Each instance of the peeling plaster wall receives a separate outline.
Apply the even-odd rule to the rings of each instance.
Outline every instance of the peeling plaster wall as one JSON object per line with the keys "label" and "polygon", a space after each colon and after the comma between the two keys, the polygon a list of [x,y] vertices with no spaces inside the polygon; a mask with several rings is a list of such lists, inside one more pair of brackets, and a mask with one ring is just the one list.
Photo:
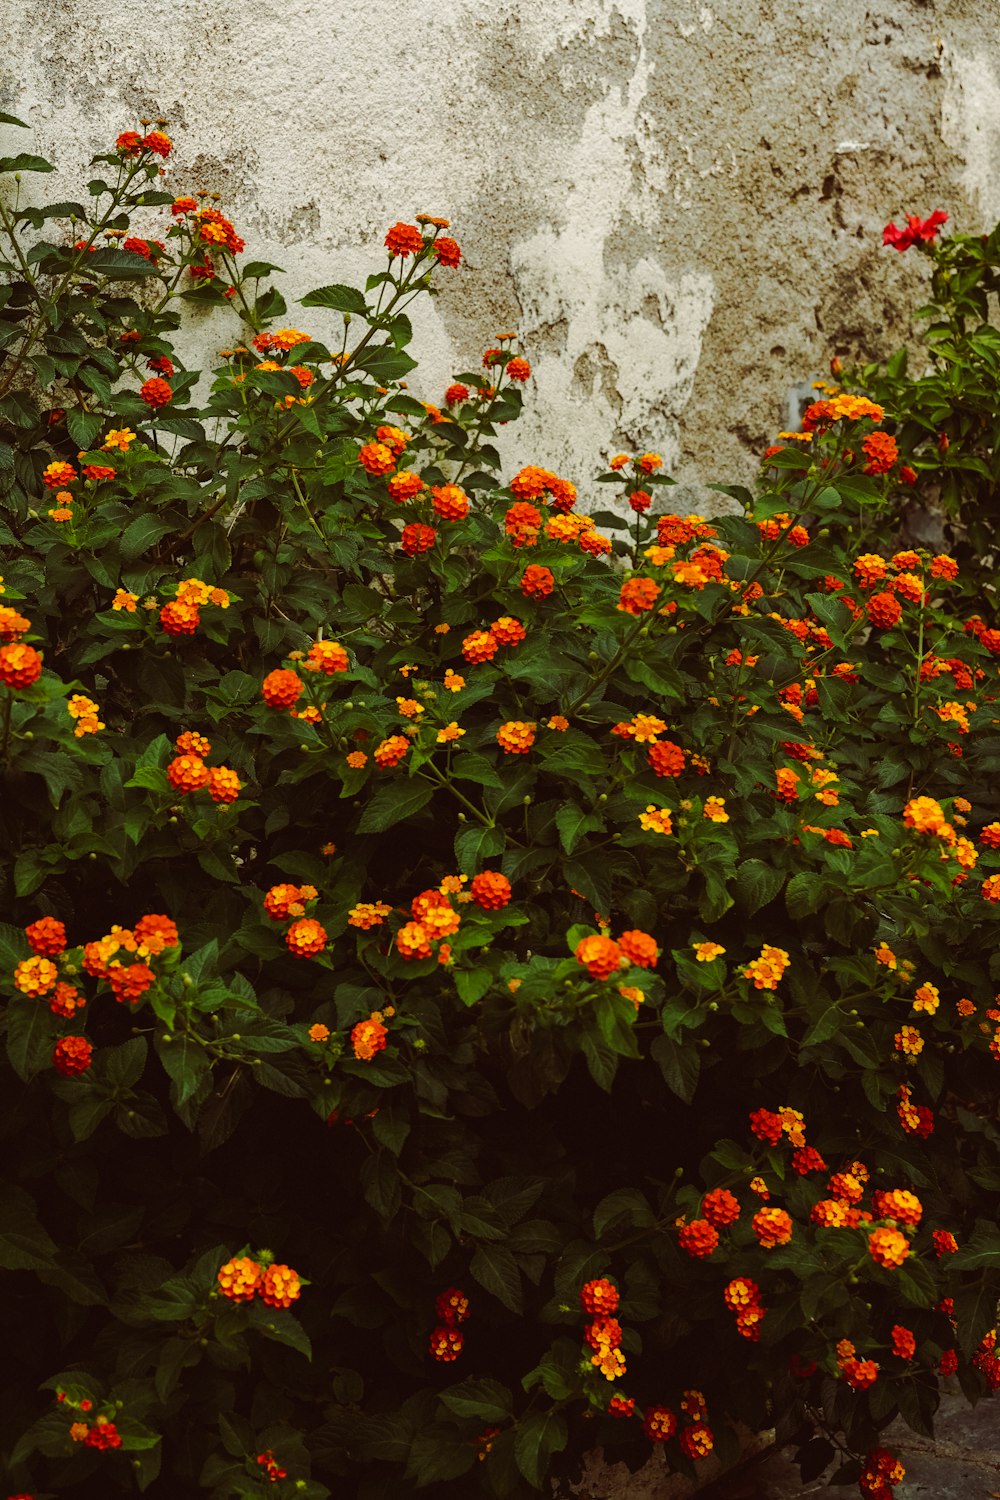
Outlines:
{"label": "peeling plaster wall", "polygon": [[[77,195],[88,158],[143,114],[169,116],[176,149],[170,184],[219,191],[254,255],[283,265],[291,318],[323,333],[319,318],[295,313],[293,299],[317,283],[361,279],[381,258],[385,226],[421,211],[448,214],[466,253],[462,269],[442,276],[443,294],[416,319],[422,396],[437,399],[453,371],[473,364],[497,330],[517,327],[536,370],[525,420],[501,435],[508,463],[545,463],[583,484],[608,451],[655,446],[696,501],[705,481],[743,479],[773,432],[785,422],[789,387],[824,372],[830,353],[879,355],[907,338],[926,267],[881,249],[881,227],[890,216],[944,206],[963,228],[983,228],[1000,215],[1000,44],[996,0],[850,0],[835,8],[810,0],[510,0],[290,0],[225,6],[214,0],[56,0],[46,11],[0,0],[7,70],[0,72],[0,104],[33,123],[33,139],[16,141],[60,163],[59,191]],[[224,319],[199,314],[189,321],[183,349],[193,363],[232,338]]]}

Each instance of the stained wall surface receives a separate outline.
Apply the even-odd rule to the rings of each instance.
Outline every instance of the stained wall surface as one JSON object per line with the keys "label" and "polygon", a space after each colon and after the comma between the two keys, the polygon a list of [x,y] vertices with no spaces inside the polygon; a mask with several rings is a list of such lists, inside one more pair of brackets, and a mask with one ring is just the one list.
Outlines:
{"label": "stained wall surface", "polygon": [[[1000,41],[997,0],[710,0],[282,0],[54,0],[45,8],[0,0],[0,106],[31,121],[34,139],[3,137],[1,149],[37,151],[60,162],[59,190],[77,197],[88,159],[143,114],[168,117],[177,146],[169,184],[218,191],[254,255],[283,265],[291,321],[323,331],[292,299],[324,281],[358,281],[381,262],[385,227],[422,211],[450,216],[466,257],[416,323],[422,397],[438,400],[452,372],[474,363],[497,330],[516,327],[535,369],[526,420],[502,434],[508,462],[547,464],[583,486],[609,452],[656,447],[694,500],[705,480],[740,480],[786,416],[789,389],[824,372],[831,353],[886,353],[908,336],[927,265],[880,247],[887,219],[943,206],[961,228],[985,228],[1000,214]],[[199,314],[185,335],[189,363],[232,340],[234,330]]]}

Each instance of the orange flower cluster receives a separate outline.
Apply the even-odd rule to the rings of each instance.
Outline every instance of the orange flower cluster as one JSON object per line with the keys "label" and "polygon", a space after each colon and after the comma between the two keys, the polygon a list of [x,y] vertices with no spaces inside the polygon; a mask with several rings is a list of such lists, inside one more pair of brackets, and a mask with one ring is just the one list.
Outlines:
{"label": "orange flower cluster", "polygon": [[12,690],[19,690],[29,687],[40,678],[42,670],[42,657],[33,647],[19,640],[12,640],[0,645],[0,683]]}
{"label": "orange flower cluster", "polygon": [[371,1061],[377,1053],[385,1049],[387,1044],[388,1031],[382,1021],[382,1012],[373,1012],[370,1017],[355,1024],[351,1031],[351,1041],[355,1058],[362,1061]]}
{"label": "orange flower cluster", "polygon": [[259,1252],[256,1258],[245,1255],[227,1261],[219,1268],[216,1279],[219,1290],[226,1299],[236,1303],[251,1302],[257,1297],[267,1305],[276,1308],[287,1308],[300,1297],[302,1284],[300,1276],[289,1265],[271,1262],[265,1252]]}
{"label": "orange flower cluster", "polygon": [[499,910],[509,904],[512,894],[512,888],[506,876],[499,872],[485,871],[473,877],[470,886],[470,892],[473,902],[484,910]]}
{"label": "orange flower cluster", "polygon": [[435,1298],[435,1311],[438,1321],[429,1338],[429,1352],[437,1362],[450,1363],[456,1360],[464,1348],[464,1337],[458,1325],[467,1319],[470,1309],[470,1300],[467,1294],[458,1288],[448,1287]]}
{"label": "orange flower cluster", "polygon": [[758,958],[751,960],[742,970],[744,977],[753,981],[754,987],[758,990],[775,990],[790,962],[790,957],[787,951],[765,943]]}
{"label": "orange flower cluster", "polygon": [[786,1244],[791,1240],[793,1229],[792,1219],[786,1211],[776,1207],[764,1206],[753,1216],[752,1225],[754,1233],[762,1247],[767,1249]]}
{"label": "orange flower cluster", "polygon": [[435,543],[437,534],[433,527],[420,523],[410,523],[403,528],[400,540],[401,549],[409,556],[417,556],[429,550]]}
{"label": "orange flower cluster", "polygon": [[643,577],[632,577],[622,583],[617,608],[634,616],[654,609],[658,597],[662,591],[661,586],[651,579]]}
{"label": "orange flower cluster", "polygon": [[268,1449],[256,1456],[256,1463],[265,1470],[264,1476],[269,1483],[277,1483],[287,1477],[287,1470],[280,1466],[274,1455],[273,1450]]}
{"label": "orange flower cluster", "polygon": [[850,1340],[844,1339],[839,1342],[836,1348],[837,1356],[837,1364],[847,1384],[854,1390],[864,1390],[875,1384],[878,1377],[879,1365],[871,1359],[857,1360],[855,1345]]}
{"label": "orange flower cluster", "polygon": [[175,597],[160,608],[159,621],[161,628],[169,635],[177,636],[194,634],[200,622],[200,609],[208,604],[228,609],[230,601],[227,591],[212,586],[197,578],[190,578],[179,581]]}
{"label": "orange flower cluster", "polygon": [[726,1305],[736,1316],[737,1331],[746,1339],[756,1342],[760,1340],[760,1326],[766,1311],[762,1299],[760,1288],[751,1278],[739,1276],[730,1281],[723,1292]]}
{"label": "orange flower cluster", "polygon": [[908,1086],[904,1084],[897,1090],[897,1116],[905,1132],[925,1138],[934,1132],[934,1118],[932,1110],[928,1106],[912,1104],[912,1092]]}
{"label": "orange flower cluster", "polygon": [[653,968],[659,959],[659,948],[654,939],[647,933],[637,928],[623,933],[616,942],[605,934],[597,934],[583,938],[576,946],[575,955],[578,964],[586,967],[591,978],[603,980],[632,965],[645,968]]}
{"label": "orange flower cluster", "polygon": [[706,1217],[678,1225],[678,1244],[692,1258],[702,1259],[710,1257],[719,1245],[719,1234],[714,1226]]}
{"label": "orange flower cluster", "polygon": [[55,1044],[52,1055],[52,1062],[57,1072],[66,1077],[77,1077],[89,1070],[94,1049],[88,1039],[82,1036],[72,1035],[60,1038]]}
{"label": "orange flower cluster", "polygon": [[535,741],[537,725],[520,721],[508,721],[500,726],[496,733],[496,739],[502,750],[508,754],[527,754]]}
{"label": "orange flower cluster", "polygon": [[345,648],[333,640],[320,640],[312,644],[302,665],[302,670],[330,676],[350,670],[350,661]]}
{"label": "orange flower cluster", "polygon": [[866,1455],[865,1463],[858,1481],[861,1494],[875,1500],[892,1500],[891,1491],[904,1480],[906,1471],[901,1462],[885,1448],[875,1448]]}
{"label": "orange flower cluster", "polygon": [[243,785],[236,772],[224,765],[208,767],[203,757],[211,752],[211,743],[202,735],[185,731],[174,741],[178,754],[166,767],[166,776],[170,787],[184,795],[207,788],[213,801],[222,804],[229,804],[236,800]]}

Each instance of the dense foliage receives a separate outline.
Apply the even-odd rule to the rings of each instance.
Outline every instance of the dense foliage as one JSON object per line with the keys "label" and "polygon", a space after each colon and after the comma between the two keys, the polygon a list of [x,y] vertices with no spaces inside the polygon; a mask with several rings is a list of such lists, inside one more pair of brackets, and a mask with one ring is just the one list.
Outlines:
{"label": "dense foliage", "polygon": [[[407,305],[461,265],[443,220],[392,226],[386,265],[360,290],[333,283],[302,299],[307,314],[341,330],[331,344],[282,323],[287,308],[213,201],[161,190],[170,139],[147,122],[99,160],[88,203],[22,204],[19,175],[50,170],[35,156],[1,160],[7,281],[0,292],[0,741],[6,926],[0,928],[6,1044],[2,1121],[9,1172],[0,1207],[5,1334],[19,1361],[0,1416],[6,1486],[23,1494],[380,1497],[430,1486],[439,1495],[528,1495],[598,1444],[636,1466],[659,1444],[678,1471],[738,1453],[741,1430],[775,1425],[813,1474],[841,1450],[840,1478],[886,1498],[902,1472],[878,1435],[896,1414],[929,1433],[942,1377],[955,1373],[972,1400],[999,1382],[992,1334],[1000,1261],[996,923],[1000,891],[998,630],[968,611],[969,581],[948,556],[873,546],[901,494],[898,451],[875,402],[829,388],[770,453],[758,493],[726,489],[732,513],[711,521],[673,514],[658,454],[614,455],[600,480],[611,507],[582,515],[572,481],[531,465],[502,483],[492,437],[518,414],[530,367],[508,333],[433,406],[410,395]],[[186,304],[232,307],[232,343],[210,375],[180,367],[171,340]]]}
{"label": "dense foliage", "polygon": [[896,508],[902,515],[916,503],[931,512],[963,566],[971,569],[985,598],[994,602],[992,575],[1000,513],[1000,430],[998,424],[997,386],[1000,375],[1000,332],[990,320],[1000,286],[1000,226],[987,235],[955,233],[942,238],[939,227],[948,217],[939,211],[924,222],[911,215],[902,231],[890,223],[885,232],[885,244],[924,255],[931,265],[930,300],[916,312],[922,338],[915,353],[902,349],[884,364],[867,364],[844,376],[892,412],[892,426],[903,460],[912,475],[912,494],[900,491]]}

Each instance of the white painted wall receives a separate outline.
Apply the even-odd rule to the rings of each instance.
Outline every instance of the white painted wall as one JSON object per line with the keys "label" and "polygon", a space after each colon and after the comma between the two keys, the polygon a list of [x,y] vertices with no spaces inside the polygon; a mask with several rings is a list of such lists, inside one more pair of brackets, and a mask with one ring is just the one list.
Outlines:
{"label": "white painted wall", "polygon": [[[416,321],[422,397],[438,400],[453,371],[473,364],[498,330],[517,327],[536,372],[524,421],[502,434],[508,461],[547,464],[582,485],[610,451],[657,447],[694,502],[704,481],[741,479],[784,418],[788,388],[825,370],[830,353],[886,352],[907,337],[925,267],[881,248],[881,225],[903,212],[944,207],[962,228],[982,228],[1000,214],[1000,45],[994,0],[845,0],[836,10],[815,0],[347,0],[242,0],[58,0],[44,11],[0,0],[5,59],[0,106],[31,121],[34,137],[10,143],[59,160],[59,191],[78,196],[89,157],[144,114],[169,117],[176,145],[169,182],[178,192],[199,186],[220,192],[252,255],[284,265],[287,299],[330,280],[360,281],[381,259],[385,227],[422,211],[450,216],[466,259]],[[186,333],[186,356],[195,361],[232,339],[224,321],[197,316]],[[321,331],[320,321],[301,311],[289,319]]]}

